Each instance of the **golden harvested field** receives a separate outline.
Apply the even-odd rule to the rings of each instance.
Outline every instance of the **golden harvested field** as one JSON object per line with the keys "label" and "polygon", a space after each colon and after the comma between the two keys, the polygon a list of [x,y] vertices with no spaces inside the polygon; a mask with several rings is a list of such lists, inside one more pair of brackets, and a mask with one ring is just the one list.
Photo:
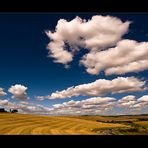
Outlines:
{"label": "golden harvested field", "polygon": [[128,126],[127,125],[119,124],[107,123],[97,122],[94,120],[89,120],[81,119],[79,116],[77,117],[59,116],[48,116],[30,115],[18,114],[4,113],[0,113],[0,135],[90,135],[99,134],[97,131],[97,133],[92,129],[111,129],[123,127],[123,128]]}
{"label": "golden harvested field", "polygon": [[93,115],[91,116],[69,116],[72,118],[78,118],[87,120],[96,121],[104,122],[109,121],[117,121],[115,120],[122,121],[128,121],[126,120],[131,121],[136,121],[137,119],[137,117],[131,116],[133,117],[127,116],[97,116]]}
{"label": "golden harvested field", "polygon": [[148,121],[137,121],[139,122],[134,122],[137,124],[142,126],[146,128],[148,128]]}

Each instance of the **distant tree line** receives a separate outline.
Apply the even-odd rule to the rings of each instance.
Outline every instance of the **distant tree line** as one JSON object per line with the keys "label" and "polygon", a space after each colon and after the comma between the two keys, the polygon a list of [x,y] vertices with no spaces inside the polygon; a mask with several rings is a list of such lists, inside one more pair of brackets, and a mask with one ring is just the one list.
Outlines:
{"label": "distant tree line", "polygon": [[[11,110],[8,112],[12,113],[17,113],[19,111],[16,109],[9,109]],[[0,108],[0,113],[7,113],[8,111],[7,112],[4,108]]]}

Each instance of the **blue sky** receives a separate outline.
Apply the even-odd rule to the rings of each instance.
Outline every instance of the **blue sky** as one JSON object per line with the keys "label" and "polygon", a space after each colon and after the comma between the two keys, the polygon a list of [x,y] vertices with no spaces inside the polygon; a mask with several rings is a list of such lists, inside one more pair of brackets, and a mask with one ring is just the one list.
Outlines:
{"label": "blue sky", "polygon": [[[67,101],[74,100],[76,101],[86,99],[91,97],[89,96],[74,96],[69,99],[51,99],[53,100],[46,99],[42,101],[38,101],[34,96],[45,96],[49,95],[57,90],[64,90],[72,86],[77,86],[77,85],[90,83],[95,81],[98,79],[106,79],[111,80],[117,78],[118,76],[125,77],[129,77],[133,76],[137,78],[147,80],[148,70],[144,70],[139,72],[134,72],[126,73],[121,75],[115,74],[109,75],[105,75],[103,71],[96,75],[88,74],[85,67],[79,65],[79,61],[81,58],[88,51],[82,50],[77,53],[70,64],[70,68],[65,68],[63,64],[54,62],[53,58],[49,57],[48,56],[47,44],[51,41],[44,32],[47,30],[55,31],[55,27],[57,24],[58,20],[62,18],[68,21],[70,21],[77,16],[81,18],[86,20],[91,19],[92,16],[97,15],[101,15],[105,16],[108,15],[112,16],[119,18],[122,22],[129,21],[133,22],[129,26],[128,32],[122,36],[122,39],[129,39],[134,40],[138,42],[147,42],[148,36],[148,14],[108,13],[1,13],[0,16],[1,23],[0,24],[0,61],[1,65],[0,72],[0,87],[2,87],[7,94],[7,95],[0,97],[3,99],[8,99],[13,102],[17,102],[17,99],[11,98],[12,94],[7,91],[12,85],[19,84],[23,85],[27,87],[27,95],[30,97],[29,101],[41,104],[47,107],[50,107],[54,104],[59,104]],[[130,95],[134,95],[138,98],[142,97],[143,95],[147,95],[147,90],[143,91],[137,92],[130,92],[118,94],[113,94],[109,93],[103,96],[111,97],[115,97],[116,99],[120,99],[125,96]]]}

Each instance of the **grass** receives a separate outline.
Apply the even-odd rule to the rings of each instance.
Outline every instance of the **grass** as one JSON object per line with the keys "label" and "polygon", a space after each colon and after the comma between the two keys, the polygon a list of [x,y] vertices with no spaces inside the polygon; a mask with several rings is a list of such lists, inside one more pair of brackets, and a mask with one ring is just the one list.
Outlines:
{"label": "grass", "polygon": [[144,134],[148,134],[148,125],[147,116],[94,116],[46,116],[32,115],[18,114],[4,113],[0,113],[0,135],[133,135]]}

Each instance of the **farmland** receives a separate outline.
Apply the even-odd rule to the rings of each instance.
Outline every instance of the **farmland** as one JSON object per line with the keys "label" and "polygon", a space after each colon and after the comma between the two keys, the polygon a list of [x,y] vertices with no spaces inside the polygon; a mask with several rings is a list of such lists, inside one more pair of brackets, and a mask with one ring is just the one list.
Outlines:
{"label": "farmland", "polygon": [[43,116],[35,115],[4,113],[0,113],[0,135],[119,135],[144,134],[148,134],[148,116]]}

